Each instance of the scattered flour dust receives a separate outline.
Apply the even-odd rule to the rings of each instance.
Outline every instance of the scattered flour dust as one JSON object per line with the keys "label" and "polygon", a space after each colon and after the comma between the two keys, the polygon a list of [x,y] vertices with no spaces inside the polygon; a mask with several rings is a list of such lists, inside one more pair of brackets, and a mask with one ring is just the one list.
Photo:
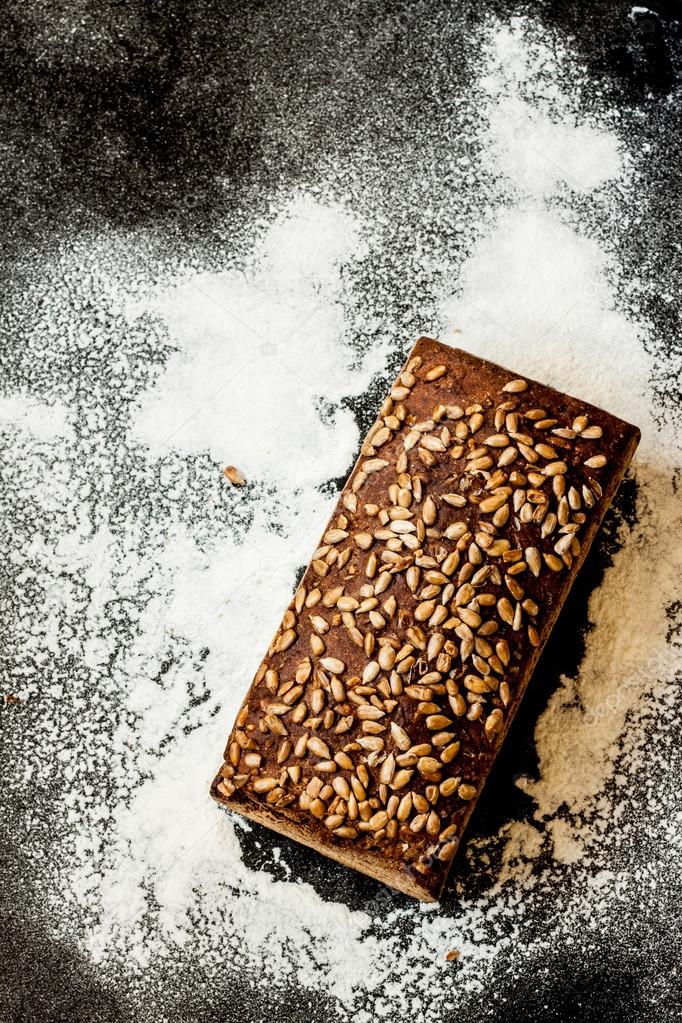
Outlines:
{"label": "scattered flour dust", "polygon": [[24,395],[0,396],[0,429],[20,432],[36,443],[52,441],[55,437],[69,438],[72,433],[67,410],[62,404],[46,404]]}
{"label": "scattered flour dust", "polygon": [[[216,536],[212,549],[200,549],[187,530],[175,525],[160,547],[145,557],[133,532],[125,541],[103,527],[88,541],[86,525],[75,520],[61,551],[64,570],[94,560],[90,583],[92,627],[84,660],[95,674],[111,663],[128,712],[117,720],[105,754],[132,782],[107,808],[71,806],[78,839],[59,901],[70,900],[87,925],[88,950],[98,962],[121,957],[139,971],[191,940],[194,950],[239,951],[239,961],[275,979],[291,971],[311,991],[323,985],[364,1022],[390,1011],[399,1019],[418,1003],[420,1019],[441,1018],[440,983],[444,953],[455,944],[460,952],[454,998],[474,997],[490,971],[551,944],[581,920],[618,911],[616,875],[601,863],[590,820],[607,821],[613,809],[603,790],[615,770],[624,731],[637,725],[639,703],[670,683],[676,665],[665,662],[665,611],[682,569],[679,544],[660,549],[667,535],[682,535],[682,521],[670,481],[676,441],[665,444],[653,423],[644,330],[617,310],[613,288],[618,268],[600,241],[576,224],[571,204],[576,194],[608,207],[613,182],[627,195],[629,162],[609,124],[583,123],[559,81],[573,67],[571,54],[529,38],[523,22],[493,28],[481,89],[488,99],[484,155],[499,177],[500,205],[491,230],[480,238],[460,277],[440,299],[441,337],[619,412],[642,427],[644,440],[637,460],[638,516],[589,606],[592,629],[578,678],[565,678],[536,727],[540,780],[525,785],[535,801],[535,820],[510,822],[496,835],[472,844],[471,861],[488,866],[490,884],[484,896],[458,890],[456,908],[443,913],[433,906],[394,910],[388,896],[360,913],[322,899],[310,885],[246,868],[240,853],[240,824],[210,805],[207,788],[235,711],[330,507],[321,486],[347,469],[359,441],[357,428],[342,399],[363,392],[389,356],[380,346],[362,356],[344,339],[344,267],[364,251],[368,229],[343,208],[304,197],[294,198],[259,242],[247,267],[218,274],[188,274],[130,303],[129,316],[146,313],[165,322],[174,351],[135,411],[129,434],[154,457],[169,451],[238,464],[249,480],[267,482],[272,499],[284,507],[285,524],[276,532],[264,507],[257,507],[244,537]],[[115,579],[142,580],[156,596],[141,611],[136,638],[125,650],[115,649],[102,621]],[[542,937],[528,937],[523,924],[567,870],[575,881]],[[25,429],[31,405],[0,406],[0,413]],[[200,693],[188,683],[189,665],[201,668]],[[51,430],[67,429],[57,410]],[[357,1008],[369,993],[374,1011]]]}
{"label": "scattered flour dust", "polygon": [[[344,261],[362,256],[368,247],[351,215],[340,209],[326,208],[308,198],[295,200],[270,228],[248,267],[222,274],[199,274],[186,278],[146,305],[162,316],[177,347],[157,388],[150,392],[134,422],[134,435],[158,451],[169,445],[192,454],[206,449],[217,461],[230,461],[237,436],[241,458],[251,477],[309,487],[344,473],[357,447],[357,428],[350,409],[339,406],[342,398],[361,393],[374,373],[383,369],[386,352],[374,347],[360,366],[343,339],[342,281],[339,270]],[[321,417],[319,405],[323,397],[327,409]]]}

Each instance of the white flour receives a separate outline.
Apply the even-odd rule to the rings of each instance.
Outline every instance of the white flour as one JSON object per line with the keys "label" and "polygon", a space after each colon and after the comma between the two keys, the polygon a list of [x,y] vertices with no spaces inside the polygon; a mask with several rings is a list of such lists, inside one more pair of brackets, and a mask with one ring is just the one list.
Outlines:
{"label": "white flour", "polygon": [[[480,90],[487,99],[481,141],[500,188],[500,204],[458,278],[438,298],[442,338],[609,408],[643,427],[643,441],[637,461],[637,522],[620,527],[621,548],[589,602],[590,631],[578,678],[563,678],[535,730],[541,778],[523,783],[535,802],[535,822],[511,821],[498,834],[468,845],[469,866],[483,885],[475,896],[459,885],[455,908],[394,908],[388,892],[359,913],[322,898],[274,857],[272,870],[250,870],[242,860],[239,825],[212,805],[206,793],[235,711],[291,592],[297,568],[308,559],[333,499],[323,486],[348,470],[360,437],[345,398],[361,394],[388,363],[387,346],[360,350],[349,338],[347,273],[366,250],[374,226],[340,205],[298,195],[283,207],[244,265],[221,273],[178,271],[157,282],[108,283],[124,326],[142,315],[164,325],[173,351],[132,415],[128,436],[148,458],[161,460],[159,487],[178,503],[164,527],[144,537],[134,509],[122,529],[88,517],[87,495],[56,475],[49,498],[64,510],[63,537],[54,550],[35,540],[31,573],[45,584],[46,635],[29,638],[30,653],[44,662],[65,645],[91,672],[91,682],[124,703],[110,729],[84,714],[81,733],[93,768],[105,761],[115,786],[111,799],[82,786],[55,719],[46,721],[44,742],[75,783],[62,808],[74,839],[59,887],[46,894],[56,909],[77,920],[89,954],[104,965],[121,960],[134,975],[191,942],[193,953],[208,961],[219,947],[222,967],[234,958],[276,982],[290,971],[310,991],[323,987],[348,1007],[369,993],[372,1009],[357,1009],[358,1021],[416,1010],[417,1018],[438,1019],[445,1006],[480,992],[490,971],[512,972],[530,960],[618,913],[624,874],[610,825],[627,798],[627,772],[643,769],[643,727],[664,708],[674,713],[673,679],[681,660],[667,651],[665,608],[674,598],[682,568],[682,516],[671,480],[680,438],[665,441],[652,422],[647,325],[627,317],[616,300],[617,266],[602,237],[581,222],[572,199],[589,195],[600,209],[633,203],[628,158],[608,121],[583,123],[558,73],[573,75],[576,95],[581,81],[570,54],[541,40],[529,43],[521,23],[493,27]],[[228,491],[222,529],[206,543],[180,514],[188,455],[237,465],[260,496],[252,517],[241,520],[238,491]],[[122,644],[108,626],[107,609],[113,600],[132,599],[143,584],[154,596],[140,610],[131,643]],[[65,634],[61,614],[71,606],[68,575],[84,572],[90,589],[85,636]],[[59,446],[67,442],[68,418],[56,406],[35,433]],[[0,414],[24,432],[36,409],[17,397],[0,407]],[[665,784],[652,802],[653,828],[667,834]],[[447,950],[460,949],[455,988],[442,984]],[[528,923],[539,910],[549,922],[540,937]],[[29,474],[21,483],[29,494],[41,494],[40,480]],[[24,698],[40,690],[39,675],[26,678]]]}
{"label": "white flour", "polygon": [[[352,217],[342,209],[326,208],[310,199],[297,198],[280,214],[246,268],[220,274],[196,274],[183,279],[157,298],[146,297],[144,310],[158,312],[167,324],[171,341],[180,347],[168,362],[158,388],[150,392],[135,422],[135,436],[157,451],[170,447],[191,453],[204,450],[225,463],[237,460],[247,476],[295,487],[309,487],[344,473],[358,445],[357,428],[350,410],[340,406],[341,398],[362,393],[373,373],[382,370],[386,352],[375,348],[357,366],[352,349],[343,342],[341,262],[364,256],[365,244]],[[325,415],[320,415],[320,401],[325,402]],[[258,415],[258,426],[252,426],[254,413]]]}

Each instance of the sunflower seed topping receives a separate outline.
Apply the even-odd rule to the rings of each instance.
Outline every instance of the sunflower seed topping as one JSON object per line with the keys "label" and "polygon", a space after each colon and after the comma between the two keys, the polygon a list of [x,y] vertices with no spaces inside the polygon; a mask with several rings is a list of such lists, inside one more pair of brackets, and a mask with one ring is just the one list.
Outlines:
{"label": "sunflower seed topping", "polygon": [[502,388],[503,392],[517,394],[526,390],[528,386],[527,382],[523,379],[514,379],[505,384]]}
{"label": "sunflower seed topping", "polygon": [[[322,846],[359,850],[358,855],[391,848],[391,862],[410,867],[419,879],[445,870],[455,853],[465,819],[478,795],[527,682],[527,665],[544,641],[554,614],[603,514],[602,487],[594,477],[619,458],[608,416],[540,386],[487,365],[478,394],[469,384],[477,375],[458,372],[458,359],[477,369],[477,359],[421,341],[384,402],[361,448],[360,462],[343,492],[239,714],[214,792],[239,810],[240,799],[309,826]],[[603,488],[612,492],[612,469],[604,473]]]}

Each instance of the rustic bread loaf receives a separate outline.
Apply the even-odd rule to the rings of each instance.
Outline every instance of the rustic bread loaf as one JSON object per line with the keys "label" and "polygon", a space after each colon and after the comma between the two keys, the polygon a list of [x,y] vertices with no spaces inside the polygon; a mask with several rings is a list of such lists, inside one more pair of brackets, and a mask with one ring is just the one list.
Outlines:
{"label": "rustic bread loaf", "polygon": [[420,338],[382,406],[320,542],[240,710],[211,792],[218,801],[246,816],[420,899],[433,900],[440,892],[465,827],[546,640],[637,445],[640,431],[598,408],[431,339]]}

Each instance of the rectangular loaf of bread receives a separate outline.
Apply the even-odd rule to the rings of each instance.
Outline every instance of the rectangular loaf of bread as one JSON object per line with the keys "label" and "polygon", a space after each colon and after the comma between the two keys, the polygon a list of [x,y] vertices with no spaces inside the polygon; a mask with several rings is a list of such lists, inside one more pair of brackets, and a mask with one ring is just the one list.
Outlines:
{"label": "rectangular loaf of bread", "polygon": [[558,614],[639,441],[638,429],[598,408],[430,338],[420,338],[381,408],[327,527],[243,703],[227,743],[224,762],[210,789],[215,799],[243,815],[415,897],[432,902],[439,895],[468,820]]}

